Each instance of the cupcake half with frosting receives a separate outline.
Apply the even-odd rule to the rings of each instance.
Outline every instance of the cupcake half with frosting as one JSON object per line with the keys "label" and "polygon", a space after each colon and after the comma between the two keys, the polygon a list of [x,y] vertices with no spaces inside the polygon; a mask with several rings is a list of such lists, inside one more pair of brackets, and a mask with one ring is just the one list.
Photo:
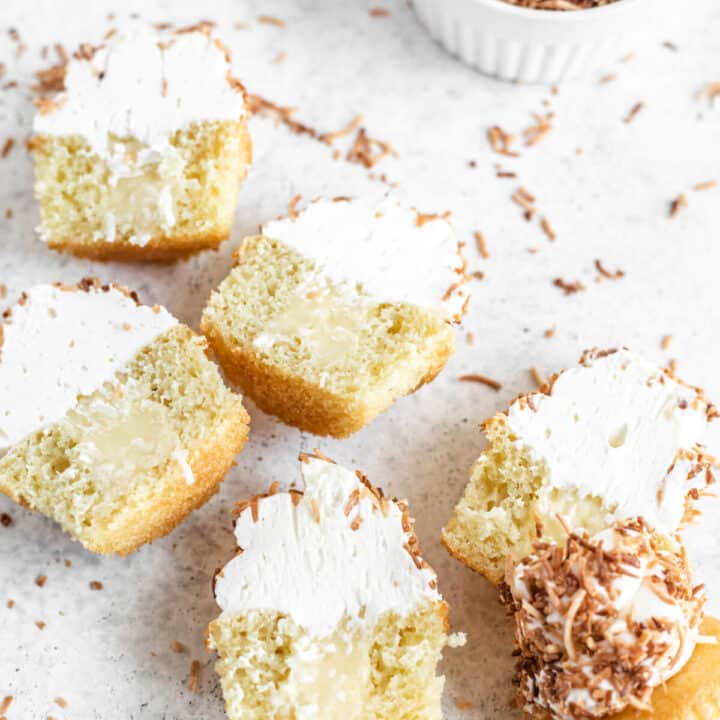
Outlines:
{"label": "cupcake half with frosting", "polygon": [[232,720],[264,720],[268,718],[304,718],[316,720],[387,718],[441,719],[440,700],[444,678],[435,674],[442,650],[447,644],[447,606],[438,592],[436,574],[422,559],[405,502],[386,499],[360,472],[344,469],[322,455],[301,455],[304,491],[271,492],[240,504],[235,532],[240,551],[215,577],[215,596],[223,612],[208,628],[208,647],[218,650],[217,670],[221,678],[228,715]]}
{"label": "cupcake half with frosting", "polygon": [[462,248],[445,217],[421,214],[388,196],[379,204],[365,200],[316,201],[298,215],[264,225],[259,236],[246,238],[236,253],[234,269],[212,296],[203,314],[202,327],[224,371],[261,409],[296,427],[318,434],[342,437],[357,431],[399,399],[436,377],[454,350],[455,324],[461,319],[469,299]]}
{"label": "cupcake half with frosting", "polygon": [[111,31],[99,45],[82,44],[67,63],[41,75],[53,92],[37,101],[38,108],[31,145],[35,168],[35,192],[41,208],[40,236],[51,248],[97,259],[170,260],[218,245],[229,236],[239,188],[251,159],[251,145],[246,125],[247,112],[243,87],[232,75],[229,50],[214,36],[209,22],[182,29],[155,30],[139,22]]}
{"label": "cupcake half with frosting", "polygon": [[239,397],[226,388],[215,365],[206,358],[204,341],[160,306],[146,307],[128,290],[89,279],[77,285],[38,285],[23,295],[17,304],[5,312],[0,329],[0,491],[27,507],[51,517],[84,546],[94,552],[127,554],[143,544],[168,532],[214,493],[246,439],[248,418]]}
{"label": "cupcake half with frosting", "polygon": [[472,468],[468,487],[443,532],[443,542],[453,555],[494,582],[501,580],[507,556],[518,559],[528,554],[540,530],[546,538],[563,539],[566,531],[557,519],[560,514],[572,530],[585,529],[592,535],[628,518],[642,517],[653,530],[672,535],[692,513],[691,504],[714,479],[715,460],[702,445],[709,424],[718,414],[700,391],[625,349],[585,352],[578,366],[558,373],[541,391],[518,397],[507,410],[483,424],[489,445]]}
{"label": "cupcake half with frosting", "polygon": [[501,593],[514,618],[517,661],[516,676],[519,702],[530,717],[555,720],[577,720],[591,718],[653,718],[657,720],[695,720],[720,717],[720,688],[716,679],[720,668],[719,624],[711,619],[702,624],[705,595],[702,585],[695,584],[680,539],[653,533],[641,518],[620,523],[592,537],[585,532],[570,532],[565,542],[538,539],[531,554],[516,564],[510,561]]}

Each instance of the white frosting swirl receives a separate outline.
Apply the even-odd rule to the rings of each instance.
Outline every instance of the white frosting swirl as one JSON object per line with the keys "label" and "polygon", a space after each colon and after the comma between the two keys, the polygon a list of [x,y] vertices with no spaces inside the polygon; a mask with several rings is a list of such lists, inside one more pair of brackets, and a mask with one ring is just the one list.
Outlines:
{"label": "white frosting swirl", "polygon": [[[577,490],[581,496],[598,496],[617,520],[642,515],[651,526],[662,532],[677,530],[683,516],[685,495],[694,486],[687,480],[697,465],[696,448],[703,441],[707,428],[707,404],[695,389],[674,380],[649,362],[624,349],[607,355],[590,353],[579,367],[562,372],[552,386],[551,394],[533,393],[531,401],[521,398],[509,407],[507,423],[516,443],[528,449],[546,465],[550,485],[565,490]],[[695,485],[705,486],[705,472],[696,476]]]}
{"label": "white frosting swirl", "polygon": [[335,202],[329,201],[315,201],[296,217],[270,222],[262,227],[262,233],[269,238],[281,241],[315,262],[322,272],[337,282],[346,283],[350,291],[360,286],[363,292],[379,301],[411,303],[422,307],[439,308],[449,320],[459,321],[469,296],[457,239],[450,224],[442,217],[427,219],[390,196],[377,205],[361,200]]}
{"label": "white frosting swirl", "polygon": [[31,289],[12,309],[2,328],[0,352],[0,455],[31,433],[59,421],[76,404],[78,396],[90,394],[112,379],[140,350],[178,322],[163,308],[138,305],[131,297],[117,289],[89,286],[87,290],[65,289],[51,285],[40,285]]}
{"label": "white frosting swirl", "polygon": [[111,135],[118,139],[133,139],[156,151],[165,149],[173,133],[194,123],[209,120],[237,120],[245,115],[244,95],[227,81],[230,65],[222,47],[207,34],[197,31],[181,33],[157,32],[138,22],[118,31],[96,50],[91,59],[73,58],[68,62],[65,80],[65,91],[56,98],[58,108],[35,117],[34,130],[37,134],[82,136],[101,158],[112,154]]}
{"label": "white frosting swirl", "polygon": [[353,472],[325,460],[311,458],[301,466],[306,489],[302,496],[280,493],[254,500],[242,512],[237,521],[235,535],[242,550],[216,577],[215,592],[218,605],[227,613],[240,613],[250,610],[265,610],[287,614],[310,634],[321,638],[332,632],[343,618],[348,617],[353,624],[371,624],[383,613],[393,610],[405,615],[427,600],[439,601],[435,573],[407,548],[414,538],[401,508],[394,501],[380,501]]}

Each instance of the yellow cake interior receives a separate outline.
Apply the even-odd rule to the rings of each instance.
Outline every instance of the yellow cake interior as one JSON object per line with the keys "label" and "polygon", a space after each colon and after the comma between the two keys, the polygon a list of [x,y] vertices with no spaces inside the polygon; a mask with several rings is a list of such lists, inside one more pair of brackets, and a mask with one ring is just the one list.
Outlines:
{"label": "yellow cake interior", "polygon": [[[204,313],[202,326],[227,374],[262,408],[293,424],[303,420],[292,416],[289,399],[293,392],[293,380],[303,384],[293,401],[295,406],[304,406],[304,419],[313,418],[313,405],[326,404],[327,433],[334,434],[332,415],[345,415],[344,423],[361,426],[438,372],[454,349],[454,331],[438,310],[421,308],[408,303],[381,302],[329,279],[309,259],[279,241],[262,236],[246,237],[237,253],[237,265],[212,296]],[[263,369],[254,382],[252,371],[259,366]],[[323,433],[323,428],[309,424],[308,429]]]}
{"label": "yellow cake interior", "polygon": [[538,520],[544,537],[562,541],[567,535],[557,516],[561,515],[572,529],[583,528],[592,535],[610,526],[612,508],[605,507],[599,497],[580,496],[573,491],[552,488],[544,462],[534,458],[529,450],[514,441],[503,415],[498,415],[485,424],[488,447],[472,467],[470,479],[451,519],[443,530],[442,540],[452,554],[496,583],[502,579],[508,555],[518,560],[529,554],[537,536]]}
{"label": "yellow cake interior", "polygon": [[[162,152],[151,151],[133,138],[110,137],[113,164],[97,155],[81,136],[41,135],[32,139],[36,178],[35,189],[41,212],[40,234],[53,248],[70,250],[78,254],[101,256],[103,249],[111,257],[114,249],[129,248],[127,252],[180,255],[205,247],[214,247],[228,235],[233,218],[238,191],[251,159],[251,148],[245,120],[235,121],[210,121],[194,124],[173,134],[167,149]],[[122,170],[113,170],[115,156],[124,162]]]}
{"label": "yellow cake interior", "polygon": [[318,720],[441,720],[440,700],[445,678],[434,674],[447,640],[446,607],[443,602],[429,602],[408,614],[384,613],[370,629],[360,629],[344,619],[333,634],[322,638],[311,637],[289,617],[275,612],[251,611],[241,614],[224,613],[208,627],[208,645],[220,655],[216,667],[221,679],[228,715],[231,720],[301,720],[312,717]]}

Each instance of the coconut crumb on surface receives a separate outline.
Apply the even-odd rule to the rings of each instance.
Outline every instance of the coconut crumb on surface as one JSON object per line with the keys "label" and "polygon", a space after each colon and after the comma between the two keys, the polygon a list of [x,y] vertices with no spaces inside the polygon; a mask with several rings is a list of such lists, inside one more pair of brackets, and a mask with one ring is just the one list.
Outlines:
{"label": "coconut crumb on surface", "polygon": [[292,118],[295,108],[282,106],[266,99],[256,94],[247,93],[247,102],[249,110],[252,114],[261,115],[272,118],[285,125],[293,132],[299,135],[306,134],[314,138],[318,135],[316,130]]}
{"label": "coconut crumb on surface", "polygon": [[356,114],[345,126],[336,131],[327,132],[319,135],[320,140],[328,144],[332,144],[337,139],[350,134],[362,124],[362,115]]}
{"label": "coconut crumb on surface", "polygon": [[455,701],[456,708],[462,711],[466,711],[471,709],[475,706],[472,702],[465,700],[461,700],[459,699]]}
{"label": "coconut crumb on surface", "polygon": [[667,334],[662,337],[661,342],[661,348],[664,350],[668,350],[672,342],[673,338],[672,334]]}
{"label": "coconut crumb on surface", "polygon": [[625,272],[621,269],[617,269],[614,271],[610,271],[606,269],[606,268],[600,259],[596,259],[594,262],[595,267],[601,277],[604,278],[614,280],[620,279],[625,276]]}
{"label": "coconut crumb on surface", "polygon": [[610,4],[619,0],[503,0],[509,4],[534,9],[560,11],[573,11],[598,7]]}
{"label": "coconut crumb on surface", "polygon": [[529,147],[533,146],[545,137],[552,129],[552,121],[554,118],[554,112],[549,112],[543,115],[537,113],[533,113],[534,123],[523,131],[523,135],[525,140],[525,145]]}
{"label": "coconut crumb on surface", "polygon": [[199,688],[201,666],[199,660],[193,660],[191,664],[191,668],[187,683],[187,688],[189,692],[193,693],[197,693]]}
{"label": "coconut crumb on surface", "polygon": [[543,217],[540,224],[543,231],[550,241],[554,241],[557,237],[549,221],[546,217]]}
{"label": "coconut crumb on surface", "polygon": [[516,204],[523,209],[525,218],[528,222],[533,218],[538,209],[534,206],[535,201],[535,197],[531,194],[521,185],[511,196],[511,200]]}
{"label": "coconut crumb on surface", "polygon": [[62,708],[66,708],[68,707],[68,703],[64,698],[59,696],[60,697],[56,697],[54,701],[58,706]]}
{"label": "coconut crumb on surface", "polygon": [[389,9],[384,7],[371,7],[368,12],[371,17],[388,17],[392,14]]}
{"label": "coconut crumb on surface", "polygon": [[718,185],[718,182],[714,180],[708,180],[695,184],[692,189],[695,191],[702,191],[714,188]]}
{"label": "coconut crumb on surface", "polygon": [[571,295],[586,290],[585,286],[579,281],[575,281],[569,282],[560,277],[553,280],[553,285],[563,290],[565,295]]}
{"label": "coconut crumb on surface", "polygon": [[490,128],[487,132],[488,141],[492,150],[499,154],[511,157],[518,157],[519,153],[510,149],[514,140],[514,136],[506,132],[499,126],[495,125]]}
{"label": "coconut crumb on surface", "polygon": [[35,625],[41,630],[44,630],[45,626],[46,628],[46,623],[43,621],[35,621]]}
{"label": "coconut crumb on surface", "polygon": [[35,582],[37,586],[43,588],[47,581],[47,576],[45,575],[40,575],[36,577]]}
{"label": "coconut crumb on surface", "polygon": [[553,325],[553,327],[546,329],[543,334],[543,337],[549,339],[554,337],[556,333],[556,329]]}
{"label": "coconut crumb on surface", "polygon": [[7,513],[3,512],[0,516],[0,524],[4,527],[9,527],[13,524],[13,520],[12,516]]}
{"label": "coconut crumb on surface", "polygon": [[177,653],[184,653],[186,650],[186,646],[182,643],[181,642],[177,640],[173,642],[173,651]]}
{"label": "coconut crumb on surface", "polygon": [[687,197],[685,193],[681,193],[674,199],[673,199],[670,205],[670,216],[675,217],[679,212],[683,208],[687,207],[688,203]]}
{"label": "coconut crumb on surface", "polygon": [[533,380],[539,388],[544,386],[546,383],[546,378],[535,365],[530,368],[530,373]]}
{"label": "coconut crumb on surface", "polygon": [[612,72],[604,75],[600,78],[599,83],[602,84],[606,84],[613,81],[617,79],[617,74]]}
{"label": "coconut crumb on surface", "polygon": [[389,143],[368,136],[365,128],[361,127],[358,131],[352,146],[351,146],[346,155],[346,161],[353,163],[360,164],[367,168],[371,168],[384,157],[396,154]]}
{"label": "coconut crumb on surface", "polygon": [[302,194],[295,194],[288,203],[287,214],[288,217],[293,220],[297,218],[298,216],[297,206],[302,198]]}
{"label": "coconut crumb on surface", "polygon": [[286,27],[286,22],[280,18],[270,15],[262,15],[258,17],[258,22],[262,24],[266,24],[271,25],[278,27]]}
{"label": "coconut crumb on surface", "polygon": [[5,218],[9,220],[12,219],[14,213],[13,212],[12,208],[9,207],[5,209],[4,214]]}
{"label": "coconut crumb on surface", "polygon": [[496,391],[502,390],[502,383],[484,375],[478,374],[466,374],[459,377],[458,380],[464,382],[471,382],[485,385]]}
{"label": "coconut crumb on surface", "polygon": [[644,106],[644,102],[640,101],[633,105],[632,107],[624,118],[624,122],[627,124],[631,123],[642,109]]}
{"label": "coconut crumb on surface", "polygon": [[698,95],[701,100],[707,100],[711,102],[715,101],[720,95],[720,81],[715,81],[707,84],[701,89]]}
{"label": "coconut crumb on surface", "polygon": [[94,591],[98,591],[103,589],[103,585],[100,581],[92,580],[94,581],[90,581],[89,585],[90,589]]}
{"label": "coconut crumb on surface", "polygon": [[480,231],[474,231],[474,236],[476,243],[476,247],[482,258],[487,259],[490,257],[486,241],[484,234]]}
{"label": "coconut crumb on surface", "polygon": [[15,605],[15,603],[14,599],[8,599],[6,605],[8,609],[13,609]]}
{"label": "coconut crumb on surface", "polygon": [[468,331],[466,334],[466,342],[469,346],[474,344],[474,335],[472,332]]}
{"label": "coconut crumb on surface", "polygon": [[13,137],[8,137],[5,141],[0,152],[0,156],[5,159],[10,153],[15,145],[15,141]]}
{"label": "coconut crumb on surface", "polygon": [[4,715],[7,711],[12,703],[14,699],[12,695],[8,695],[3,698],[2,703],[0,703],[0,715]]}

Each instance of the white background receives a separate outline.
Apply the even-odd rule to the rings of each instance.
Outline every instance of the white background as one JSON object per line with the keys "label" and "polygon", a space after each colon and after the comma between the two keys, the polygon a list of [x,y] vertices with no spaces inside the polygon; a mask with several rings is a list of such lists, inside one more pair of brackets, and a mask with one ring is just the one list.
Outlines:
{"label": "white background", "polygon": [[[21,141],[31,133],[31,72],[49,64],[39,56],[43,44],[97,42],[113,24],[105,15],[112,8],[121,18],[136,8],[147,19],[189,23],[204,17],[217,21],[219,34],[233,50],[235,71],[252,92],[297,109],[296,117],[322,130],[338,130],[359,112],[370,135],[390,142],[398,153],[375,168],[400,184],[401,195],[424,211],[450,211],[459,235],[467,240],[471,269],[483,271],[453,359],[437,381],[401,402],[363,431],[345,442],[320,439],[286,428],[248,404],[252,420],[251,438],[218,495],[171,535],[123,560],[88,554],[50,522],[0,498],[0,511],[12,514],[14,525],[0,529],[0,697],[14,695],[8,720],[56,719],[223,718],[221,691],[202,643],[204,628],[216,613],[209,578],[232,554],[231,513],[234,503],[278,480],[283,486],[298,478],[297,452],[317,447],[346,465],[361,468],[389,492],[409,499],[426,557],[438,571],[441,589],[450,603],[453,629],[468,632],[468,646],[446,653],[446,718],[513,718],[510,631],[489,584],[450,558],[439,545],[438,536],[463,488],[468,467],[484,445],[478,423],[533,386],[529,367],[548,373],[576,361],[584,347],[626,344],[662,364],[676,357],[681,375],[720,399],[719,345],[720,189],[688,193],[689,205],[671,220],[668,202],[700,181],[720,178],[720,109],[696,98],[703,85],[720,79],[720,10],[715,2],[678,2],[673,31],[636,48],[634,61],[610,63],[615,82],[567,84],[554,97],[547,88],[514,86],[487,79],[457,63],[432,42],[404,2],[387,0],[391,17],[370,18],[367,3],[300,0],[173,2],[145,0],[113,7],[101,2],[5,2],[0,10],[0,59],[20,88],[0,91],[0,138],[15,136],[17,146],[0,164],[0,211],[12,207],[13,219],[0,218],[0,279],[8,288],[8,302],[34,282],[75,281],[89,274],[134,287],[146,303],[160,302],[195,329],[208,294],[228,272],[232,248],[262,222],[284,213],[289,199],[380,192],[384,188],[360,166],[333,159],[329,147],[258,117],[251,121],[256,160],[241,193],[232,239],[220,249],[172,266],[95,264],[50,253],[36,237],[31,163]],[[690,539],[698,570],[710,587],[712,609],[720,611],[720,568],[717,500]],[[484,133],[494,123],[517,134],[531,123],[531,112],[555,111],[554,130],[534,148],[519,146],[520,159],[501,158],[490,151]],[[520,182],[533,193],[558,234],[554,244],[508,199]],[[456,381],[462,373],[484,373],[503,382],[502,391]],[[627,273],[622,280],[596,282],[595,259]],[[587,291],[567,297],[551,283],[557,277],[584,282]],[[201,689],[192,696],[185,689],[192,659],[202,662]],[[485,232],[491,256],[481,260],[471,240],[475,228]],[[29,48],[19,59],[5,31],[14,25]],[[518,172],[519,180],[495,178],[495,162]],[[283,18],[284,28],[256,22],[261,13]],[[622,119],[638,100],[646,104],[630,125]],[[668,352],[659,346],[665,334],[674,336]],[[185,654],[172,652],[176,639],[189,647]],[[678,53],[661,46],[661,39],[676,42]],[[40,573],[49,576],[43,589],[33,583]],[[52,702],[59,695],[69,702],[65,711]],[[102,581],[104,590],[91,592],[90,580]],[[458,711],[456,702],[473,702],[473,709]],[[280,51],[288,54],[283,64],[272,63]],[[542,333],[555,326],[552,340]]]}

